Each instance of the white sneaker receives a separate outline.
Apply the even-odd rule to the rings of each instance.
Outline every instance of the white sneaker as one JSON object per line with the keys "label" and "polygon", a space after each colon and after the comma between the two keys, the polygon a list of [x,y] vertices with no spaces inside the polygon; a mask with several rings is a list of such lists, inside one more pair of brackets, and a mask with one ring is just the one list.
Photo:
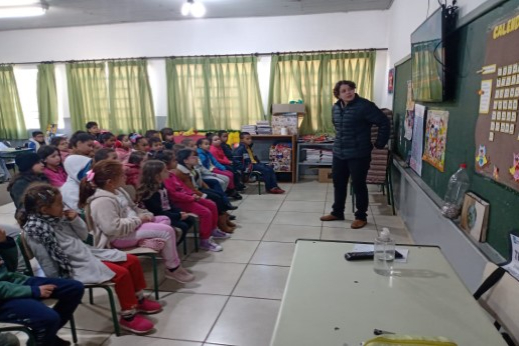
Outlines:
{"label": "white sneaker", "polygon": [[200,249],[208,251],[218,252],[223,250],[223,248],[219,245],[214,242],[210,237],[209,239],[200,241]]}

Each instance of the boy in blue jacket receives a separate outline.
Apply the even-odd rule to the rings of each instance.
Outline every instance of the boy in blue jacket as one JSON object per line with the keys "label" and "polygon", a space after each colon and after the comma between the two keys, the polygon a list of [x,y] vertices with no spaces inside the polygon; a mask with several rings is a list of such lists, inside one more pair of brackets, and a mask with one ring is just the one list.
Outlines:
{"label": "boy in blue jacket", "polygon": [[[0,229],[0,322],[15,323],[25,325],[33,330],[37,345],[54,346],[61,346],[70,345],[71,343],[62,339],[57,336],[58,330],[66,324],[81,301],[84,291],[83,284],[75,280],[37,277],[29,277],[15,271],[17,267],[18,259],[16,243],[13,238],[7,236],[4,230]],[[52,298],[59,300],[52,309],[40,301],[40,299]]]}
{"label": "boy in blue jacket", "polygon": [[269,166],[260,162],[258,158],[254,154],[252,150],[253,143],[250,133],[246,132],[240,132],[240,145],[234,150],[233,157],[233,164],[240,172],[250,173],[250,171],[257,171],[262,173],[267,192],[274,194],[282,194],[286,192],[280,188],[279,188],[274,170]]}

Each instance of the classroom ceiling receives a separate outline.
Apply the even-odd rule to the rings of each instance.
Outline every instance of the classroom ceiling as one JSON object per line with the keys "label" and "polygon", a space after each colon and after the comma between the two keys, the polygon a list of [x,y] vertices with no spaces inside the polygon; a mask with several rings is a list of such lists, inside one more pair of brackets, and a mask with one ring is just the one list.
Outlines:
{"label": "classroom ceiling", "polygon": [[[12,30],[110,24],[156,21],[187,20],[201,20],[181,16],[180,9],[185,0],[45,0],[50,7],[45,15],[36,17],[10,19],[0,18],[0,31]],[[206,6],[207,12],[205,18],[227,18],[300,15],[358,11],[381,10],[388,10],[394,0],[194,0],[200,1]]]}

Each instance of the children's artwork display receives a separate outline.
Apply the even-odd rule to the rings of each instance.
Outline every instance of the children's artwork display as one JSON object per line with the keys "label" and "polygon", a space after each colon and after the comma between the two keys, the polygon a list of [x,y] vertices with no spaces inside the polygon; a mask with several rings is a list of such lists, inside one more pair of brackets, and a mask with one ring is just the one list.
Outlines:
{"label": "children's artwork display", "polygon": [[270,147],[269,154],[269,159],[270,165],[274,170],[276,172],[292,172],[292,149],[291,144],[287,143],[279,143]]}
{"label": "children's artwork display", "polygon": [[410,167],[421,177],[422,167],[423,143],[424,123],[426,108],[425,106],[416,103],[414,114],[413,129],[414,137],[411,146]]}
{"label": "children's artwork display", "polygon": [[475,136],[476,151],[475,156],[475,168],[476,172],[519,191],[519,134],[516,130],[518,125],[519,77],[519,27],[519,12],[517,11],[496,22],[489,28],[487,36],[485,63],[479,72],[482,76],[481,81],[479,109],[479,114],[476,125]]}
{"label": "children's artwork display", "polygon": [[425,131],[425,142],[423,160],[427,162],[442,172],[444,172],[445,162],[445,154],[447,135],[449,113],[448,111],[434,110],[428,110],[428,114]]}

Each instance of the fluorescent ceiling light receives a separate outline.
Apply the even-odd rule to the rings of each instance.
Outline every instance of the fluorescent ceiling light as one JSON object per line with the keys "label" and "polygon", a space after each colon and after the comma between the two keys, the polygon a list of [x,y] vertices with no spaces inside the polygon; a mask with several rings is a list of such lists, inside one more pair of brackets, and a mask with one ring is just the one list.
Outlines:
{"label": "fluorescent ceiling light", "polygon": [[48,8],[48,4],[33,0],[0,0],[0,18],[7,18],[28,17],[37,16],[45,14],[45,13]]}

